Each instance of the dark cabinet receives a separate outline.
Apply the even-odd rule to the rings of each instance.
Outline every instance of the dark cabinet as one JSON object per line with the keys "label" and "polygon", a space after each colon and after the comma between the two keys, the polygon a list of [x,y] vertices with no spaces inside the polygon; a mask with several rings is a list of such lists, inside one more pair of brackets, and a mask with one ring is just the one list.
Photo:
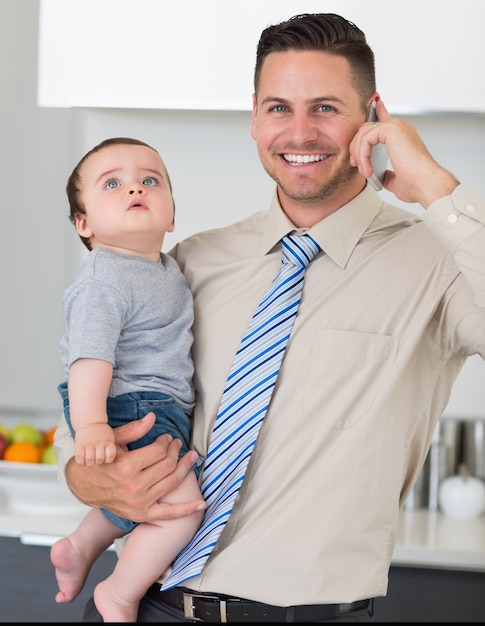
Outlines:
{"label": "dark cabinet", "polygon": [[457,623],[470,622],[485,623],[485,572],[476,572],[456,570],[406,567],[391,567],[387,597],[375,600],[374,620],[378,622],[453,622]]}
{"label": "dark cabinet", "polygon": [[81,622],[85,603],[92,594],[95,585],[112,571],[117,557],[113,551],[106,551],[93,566],[82,593],[70,604],[57,604],[54,599],[57,592],[54,570],[49,558],[50,547],[27,545],[22,544],[18,538],[0,537],[0,622]]}
{"label": "dark cabinet", "polygon": [[[82,592],[71,604],[56,604],[54,599],[57,589],[54,571],[49,559],[49,547],[22,544],[18,538],[0,537],[0,622],[81,622],[85,603],[92,594],[95,585],[112,571],[117,557],[113,551],[106,551],[93,567]],[[388,597],[375,599],[374,618],[376,622],[485,622],[485,572],[475,572],[409,567],[391,567]]]}

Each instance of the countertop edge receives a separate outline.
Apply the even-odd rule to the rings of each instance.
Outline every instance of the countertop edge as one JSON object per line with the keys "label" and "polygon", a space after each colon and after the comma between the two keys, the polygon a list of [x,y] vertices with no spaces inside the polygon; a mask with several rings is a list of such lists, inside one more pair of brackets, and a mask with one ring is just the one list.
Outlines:
{"label": "countertop edge", "polygon": [[[485,515],[478,518],[462,520],[446,518],[441,512],[420,509],[411,511],[404,511],[400,513],[397,541],[392,557],[391,566],[447,569],[480,572],[485,572]],[[23,512],[0,512],[0,537],[18,537],[22,543],[30,545],[50,546],[59,538],[73,531],[88,509],[83,505],[70,515],[58,515],[54,517],[47,515],[28,515]]]}

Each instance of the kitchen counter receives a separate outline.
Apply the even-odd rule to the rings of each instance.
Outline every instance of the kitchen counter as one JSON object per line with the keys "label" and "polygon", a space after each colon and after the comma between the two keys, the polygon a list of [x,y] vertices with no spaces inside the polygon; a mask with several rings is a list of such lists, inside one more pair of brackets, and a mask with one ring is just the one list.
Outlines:
{"label": "kitchen counter", "polygon": [[401,511],[397,542],[393,555],[392,564],[402,566],[441,568],[485,572],[485,519],[483,515],[477,518],[464,520],[448,518],[438,511],[430,511],[426,509],[418,509],[411,511]]}
{"label": "kitchen counter", "polygon": [[50,546],[59,538],[73,531],[89,508],[82,505],[77,506],[75,513],[61,515],[57,514],[51,515],[48,514],[48,504],[46,504],[46,510],[43,515],[40,511],[36,515],[31,515],[20,512],[0,512],[0,536],[7,537],[18,537],[22,543],[42,546]]}
{"label": "kitchen counter", "polygon": [[[442,513],[421,509],[401,512],[397,542],[392,559],[392,565],[401,566],[435,568],[485,572],[485,516],[468,520],[456,520],[445,517]],[[51,546],[59,537],[72,532],[89,507],[79,506],[73,514],[52,516],[47,514],[27,515],[19,513],[0,513],[0,536],[9,537],[18,537],[23,544]]]}

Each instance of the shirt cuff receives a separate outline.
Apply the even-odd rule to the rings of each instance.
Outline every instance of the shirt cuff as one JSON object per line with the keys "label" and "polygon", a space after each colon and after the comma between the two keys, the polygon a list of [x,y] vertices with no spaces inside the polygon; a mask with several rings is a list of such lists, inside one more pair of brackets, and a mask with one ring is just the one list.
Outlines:
{"label": "shirt cuff", "polygon": [[451,194],[432,203],[424,213],[423,220],[445,247],[453,254],[463,241],[483,230],[482,238],[485,237],[485,201],[478,196],[464,185],[460,184]]}

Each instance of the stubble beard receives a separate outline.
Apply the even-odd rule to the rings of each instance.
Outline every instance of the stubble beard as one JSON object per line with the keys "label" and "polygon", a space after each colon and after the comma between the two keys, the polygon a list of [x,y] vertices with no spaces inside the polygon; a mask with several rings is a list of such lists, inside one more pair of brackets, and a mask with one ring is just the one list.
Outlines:
{"label": "stubble beard", "polygon": [[358,169],[348,164],[342,166],[331,179],[321,183],[305,178],[304,173],[298,181],[294,179],[289,183],[285,183],[274,169],[263,163],[264,168],[268,174],[275,182],[285,195],[292,200],[310,204],[323,201],[333,196],[340,189],[348,185],[358,174]]}

